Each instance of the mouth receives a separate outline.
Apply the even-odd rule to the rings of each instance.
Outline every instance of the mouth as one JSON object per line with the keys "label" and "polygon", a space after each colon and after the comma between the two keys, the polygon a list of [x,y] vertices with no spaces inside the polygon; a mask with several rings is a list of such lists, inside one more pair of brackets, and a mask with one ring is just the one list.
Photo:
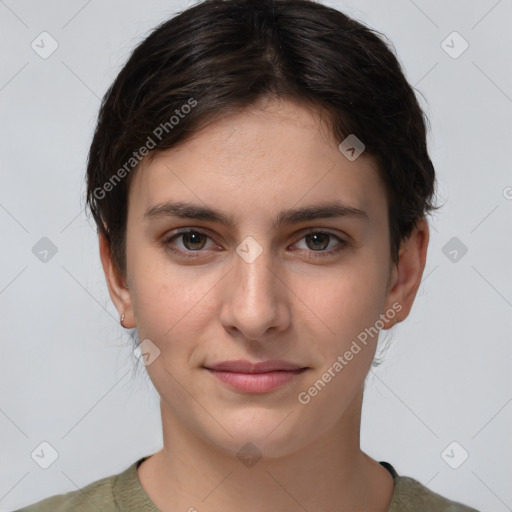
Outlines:
{"label": "mouth", "polygon": [[213,365],[203,367],[213,376],[233,390],[244,393],[266,393],[278,389],[293,380],[309,368],[285,361],[268,361],[257,363],[253,363],[243,360],[236,361],[227,361]]}

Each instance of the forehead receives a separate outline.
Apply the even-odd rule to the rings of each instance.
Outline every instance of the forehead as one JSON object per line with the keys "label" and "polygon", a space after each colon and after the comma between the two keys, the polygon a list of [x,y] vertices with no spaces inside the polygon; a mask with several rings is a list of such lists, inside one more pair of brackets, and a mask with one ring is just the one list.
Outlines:
{"label": "forehead", "polygon": [[130,187],[130,210],[139,217],[151,207],[171,200],[175,201],[184,200],[237,213],[274,217],[277,211],[321,201],[341,201],[347,205],[377,217],[386,211],[385,193],[373,158],[363,154],[352,162],[338,150],[338,142],[333,140],[321,118],[314,110],[286,101],[269,103],[263,108],[247,109],[225,117],[196,133],[181,145],[158,154],[148,163],[143,162]]}

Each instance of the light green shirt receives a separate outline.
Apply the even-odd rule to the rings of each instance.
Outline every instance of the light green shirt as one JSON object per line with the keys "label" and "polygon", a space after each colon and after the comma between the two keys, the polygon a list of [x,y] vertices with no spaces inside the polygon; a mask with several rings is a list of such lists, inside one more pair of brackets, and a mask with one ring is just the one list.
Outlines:
{"label": "light green shirt", "polygon": [[[137,468],[149,455],[138,460],[121,473],[104,478],[91,483],[81,489],[50,497],[15,512],[113,512],[161,512],[153,503],[142,487],[138,478]],[[391,503],[388,512],[480,512],[475,509],[447,499],[431,491],[413,478],[398,475],[392,466],[386,462],[379,462],[392,474],[394,481],[394,490]]]}

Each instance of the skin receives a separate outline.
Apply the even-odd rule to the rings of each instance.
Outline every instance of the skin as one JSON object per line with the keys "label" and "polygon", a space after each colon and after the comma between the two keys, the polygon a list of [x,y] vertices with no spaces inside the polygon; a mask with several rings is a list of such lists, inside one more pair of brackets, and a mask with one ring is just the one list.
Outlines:
{"label": "skin", "polygon": [[[391,265],[386,196],[372,157],[365,154],[350,162],[340,151],[315,110],[283,99],[270,100],[211,124],[178,147],[163,152],[137,170],[129,192],[126,243],[127,271],[125,276],[115,269],[106,240],[100,235],[100,255],[112,299],[127,328],[137,327],[140,340],[150,339],[161,353],[146,369],[160,396],[164,447],[138,467],[139,482],[160,510],[236,511],[301,510],[388,511],[394,484],[388,471],[360,449],[360,425],[364,383],[374,357],[378,336],[372,338],[306,406],[298,402],[298,393],[309,389],[362,332],[398,303],[402,308],[392,320],[384,316],[384,330],[408,317],[424,271],[429,236],[428,223],[423,219],[401,247],[398,265]],[[257,361],[283,359],[309,368],[279,389],[258,395],[233,391],[204,369],[203,365],[238,359]],[[318,219],[272,228],[271,220],[279,211],[338,199],[367,213],[369,221],[353,217]],[[193,219],[144,219],[146,209],[169,200],[182,200],[219,209],[233,217],[235,223],[230,229],[216,222]],[[258,242],[263,252],[249,264],[235,250],[248,235]],[[317,241],[307,236],[306,228],[323,229],[351,243],[338,253],[321,257],[340,245],[335,236]],[[251,468],[241,463],[236,453],[249,441],[261,452],[261,457]],[[165,240],[179,228],[196,228],[207,235],[190,240],[185,235],[165,244]],[[170,253],[169,245],[185,254]]]}

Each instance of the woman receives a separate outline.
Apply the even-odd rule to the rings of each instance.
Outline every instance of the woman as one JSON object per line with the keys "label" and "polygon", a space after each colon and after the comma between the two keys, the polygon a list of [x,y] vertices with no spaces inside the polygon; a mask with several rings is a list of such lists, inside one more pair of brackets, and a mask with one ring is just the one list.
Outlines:
{"label": "woman", "polygon": [[379,333],[408,317],[423,275],[429,238],[426,216],[434,208],[435,173],[427,151],[424,116],[395,56],[374,32],[334,9],[306,0],[209,0],[189,9],[158,27],[133,53],[104,98],[87,165],[88,203],[98,228],[101,259],[111,297],[125,329],[137,329],[138,354],[160,396],[164,444],[161,451],[137,461],[120,474],[91,483],[83,489],[47,499],[22,510],[30,511],[87,510],[118,511],[269,511],[475,511],[434,493],[412,478],[398,475],[390,463],[373,459],[359,449],[361,410],[365,380],[373,361]]}

